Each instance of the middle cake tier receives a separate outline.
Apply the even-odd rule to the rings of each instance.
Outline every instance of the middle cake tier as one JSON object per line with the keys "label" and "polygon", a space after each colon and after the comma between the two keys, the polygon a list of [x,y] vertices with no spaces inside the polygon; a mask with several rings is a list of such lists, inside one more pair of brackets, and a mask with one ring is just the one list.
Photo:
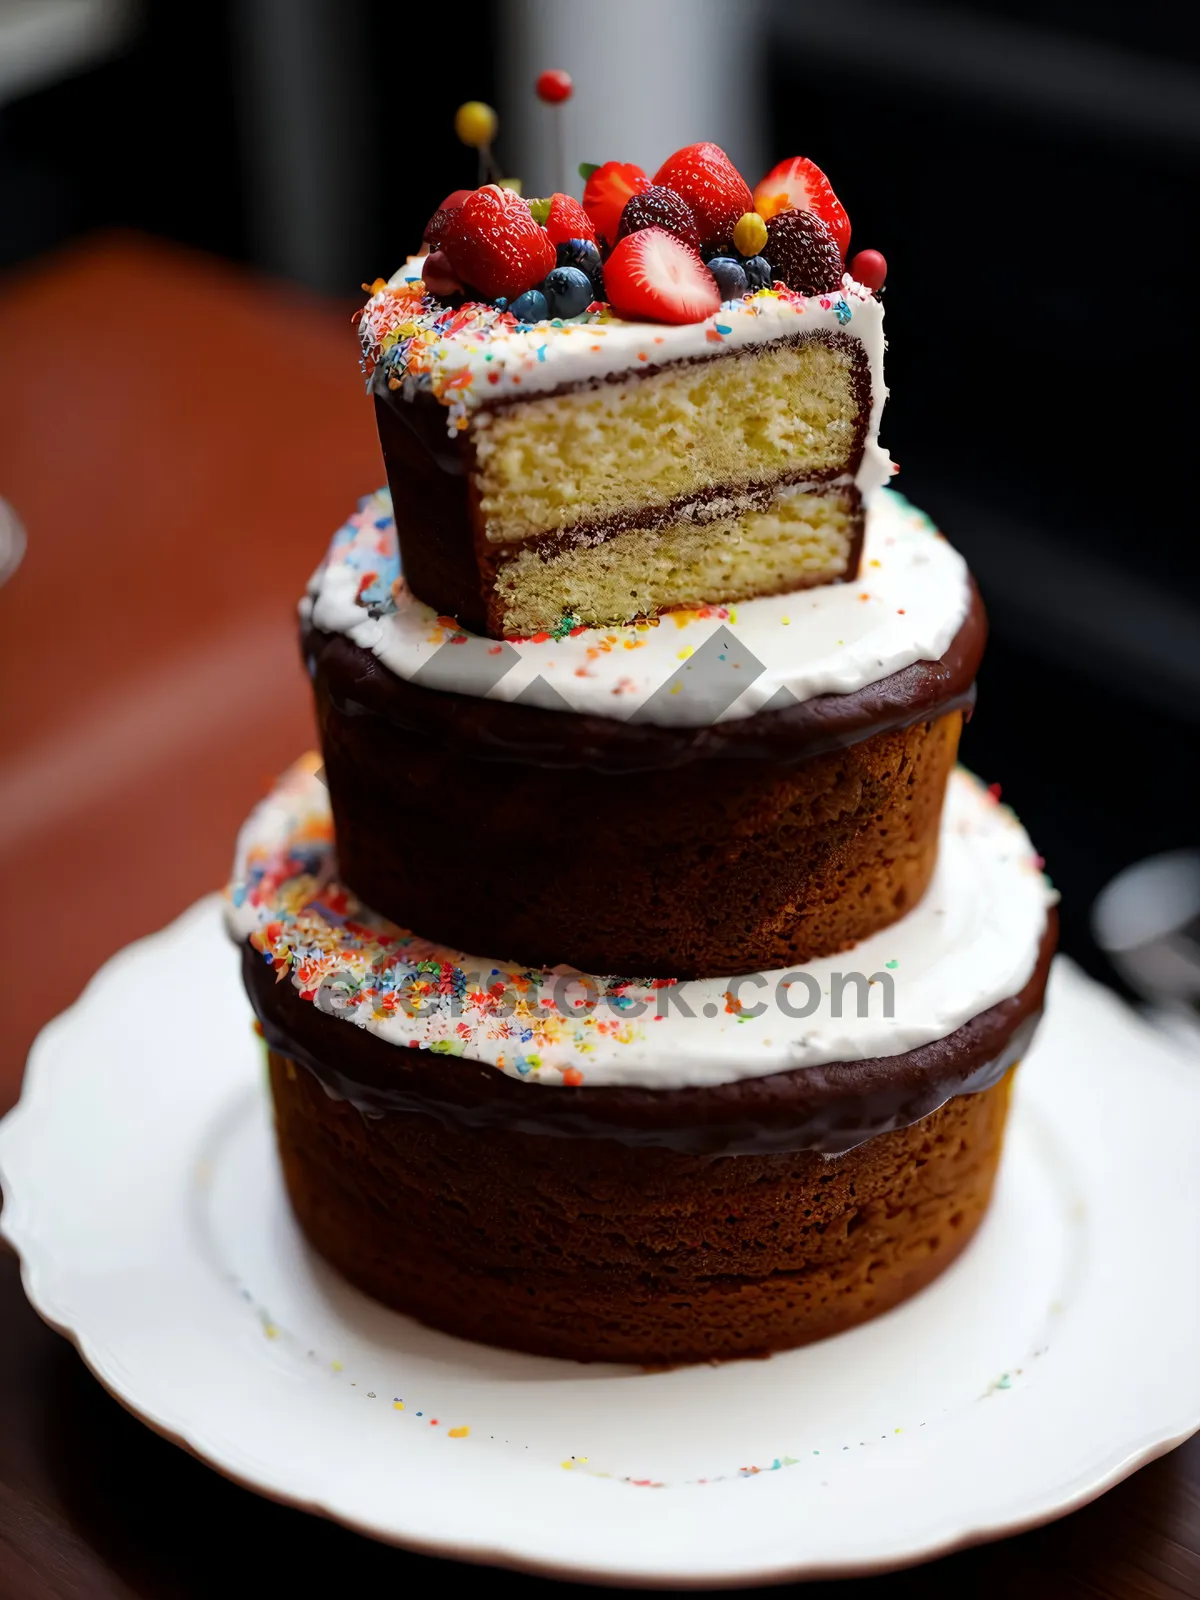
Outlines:
{"label": "middle cake tier", "polygon": [[386,916],[457,948],[494,950],[522,964],[686,978],[778,967],[835,954],[889,925],[921,900],[934,869],[943,800],[985,639],[985,616],[964,562],[921,513],[890,491],[868,513],[860,583],[668,615],[654,623],[607,630],[573,628],[515,643],[470,635],[405,589],[386,495],[370,497],[338,533],[301,606],[305,652],[314,687],[342,881]]}

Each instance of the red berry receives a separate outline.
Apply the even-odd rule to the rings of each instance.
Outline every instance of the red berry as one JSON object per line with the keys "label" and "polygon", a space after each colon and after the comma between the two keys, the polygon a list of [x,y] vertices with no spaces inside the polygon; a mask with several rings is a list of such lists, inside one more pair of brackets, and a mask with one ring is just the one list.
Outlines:
{"label": "red berry", "polygon": [[848,265],[854,280],[876,293],[883,287],[887,273],[887,264],[883,254],[870,248],[857,253]]}
{"label": "red berry", "polygon": [[449,224],[450,216],[458,210],[473,191],[466,189],[460,189],[454,191],[446,197],[431,218],[424,231],[422,241],[436,249]]}
{"label": "red berry", "polygon": [[604,266],[605,291],[612,309],[624,318],[683,324],[702,321],[720,309],[720,294],[715,280],[697,253],[663,228],[651,227],[627,235],[617,243]]}
{"label": "red berry", "polygon": [[592,220],[597,234],[610,243],[616,240],[621,217],[626,204],[632,195],[644,192],[652,186],[643,170],[635,164],[626,164],[610,161],[596,168],[587,179],[583,197],[583,207]]}
{"label": "red berry", "polygon": [[490,300],[502,296],[511,300],[540,281],[556,264],[556,249],[547,231],[533,220],[527,202],[512,191],[491,183],[469,194],[440,243],[455,275]]}
{"label": "red berry", "polygon": [[768,242],[763,254],[771,264],[776,277],[798,294],[809,296],[826,293],[841,286],[844,268],[840,252],[826,225],[814,212],[807,210],[784,210],[767,222]]}
{"label": "red berry", "polygon": [[581,238],[596,243],[596,232],[591,219],[580,203],[574,197],[555,192],[551,199],[545,227],[553,243],[559,245],[572,238]]}
{"label": "red berry", "polygon": [[573,84],[570,75],[561,69],[551,69],[541,72],[536,81],[535,90],[539,99],[548,104],[559,104],[569,99],[573,91]]}
{"label": "red berry", "polygon": [[463,286],[456,277],[447,257],[443,251],[435,250],[424,257],[422,265],[422,276],[427,290],[436,297],[444,300],[462,292]]}
{"label": "red berry", "polygon": [[750,190],[724,151],[714,144],[706,142],[686,147],[674,153],[655,174],[654,183],[672,189],[688,203],[694,215],[701,243],[706,244],[730,237],[739,218],[753,206]]}
{"label": "red berry", "polygon": [[694,215],[688,203],[673,190],[663,186],[654,186],[639,194],[632,196],[624,208],[618,230],[618,239],[650,227],[660,227],[673,234],[694,250],[699,251],[700,240]]}
{"label": "red berry", "polygon": [[784,210],[812,211],[824,222],[844,259],[851,235],[850,220],[824,173],[811,160],[797,157],[781,162],[756,186],[753,196],[755,210],[767,221]]}

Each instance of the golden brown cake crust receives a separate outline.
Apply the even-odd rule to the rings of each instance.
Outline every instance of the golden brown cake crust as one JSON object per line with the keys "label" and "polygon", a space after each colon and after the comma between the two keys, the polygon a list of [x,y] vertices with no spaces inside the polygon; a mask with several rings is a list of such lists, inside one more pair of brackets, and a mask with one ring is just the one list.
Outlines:
{"label": "golden brown cake crust", "polygon": [[[562,962],[588,972],[687,978],[783,967],[840,952],[892,923],[918,902],[933,875],[944,791],[957,754],[961,712],[884,733],[796,766],[718,761],[685,776],[671,771],[615,779],[519,766],[505,769],[443,747],[398,753],[389,741],[365,741],[360,720],[343,721],[325,703],[321,709],[323,753],[337,835],[340,876],[362,900],[401,925],[450,947],[548,968]],[[597,892],[617,865],[619,893]]]}
{"label": "golden brown cake crust", "polygon": [[310,1242],[353,1283],[384,1303],[458,1336],[545,1355],[654,1364],[755,1356],[809,1342],[860,1324],[911,1296],[945,1269],[969,1241],[986,1211],[1001,1150],[1012,1073],[986,1091],[958,1096],[916,1124],[869,1140],[836,1160],[812,1152],[703,1159],[660,1148],[631,1148],[610,1140],[567,1140],[451,1129],[416,1113],[366,1118],[349,1103],[331,1098],[312,1073],[272,1050],[270,1066],[282,1166],[293,1209]]}

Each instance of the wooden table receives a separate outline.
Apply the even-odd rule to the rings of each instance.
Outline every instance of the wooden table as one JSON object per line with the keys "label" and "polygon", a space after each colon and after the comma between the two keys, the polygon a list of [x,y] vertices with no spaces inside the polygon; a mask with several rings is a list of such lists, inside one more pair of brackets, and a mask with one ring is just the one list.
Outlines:
{"label": "wooden table", "polygon": [[[329,534],[361,492],[383,480],[369,409],[361,393],[347,313],[144,240],[101,240],[0,285],[0,487],[29,529],[29,556],[0,596],[0,873],[5,905],[0,1043],[0,1110],[16,1098],[25,1051],[38,1025],[70,1001],[100,961],[224,880],[236,826],[275,773],[313,738],[294,636],[294,603]],[[133,1420],[90,1378],[70,1346],[42,1325],[22,1297],[15,1261],[0,1257],[0,1597],[9,1600],[208,1596],[266,1583],[279,1593],[308,1594],[319,1586],[434,1585],[472,1573],[386,1548],[240,1490]],[[810,1595],[1200,1598],[1200,1438],[1080,1512],[1045,1529],[893,1577],[810,1589]]]}

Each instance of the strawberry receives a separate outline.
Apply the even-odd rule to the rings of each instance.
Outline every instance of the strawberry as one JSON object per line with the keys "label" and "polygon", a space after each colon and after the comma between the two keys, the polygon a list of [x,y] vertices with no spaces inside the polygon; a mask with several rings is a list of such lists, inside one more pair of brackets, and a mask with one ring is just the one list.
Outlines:
{"label": "strawberry", "polygon": [[811,161],[805,158],[792,158],[777,165],[756,187],[753,193],[754,207],[766,222],[783,210],[812,211],[825,223],[844,261],[851,234],[850,220],[824,173]]}
{"label": "strawberry", "polygon": [[693,213],[686,201],[672,190],[663,186],[654,186],[630,198],[622,213],[617,238],[651,227],[660,227],[673,234],[694,250],[699,250],[700,242]]}
{"label": "strawberry", "polygon": [[573,237],[596,242],[596,231],[592,221],[583,207],[574,197],[556,192],[550,199],[548,215],[544,224],[552,242],[557,246],[565,243]]}
{"label": "strawberry", "polygon": [[682,324],[700,322],[720,309],[720,293],[715,280],[696,252],[671,233],[657,226],[626,235],[616,245],[604,266],[605,289],[610,306],[618,315],[630,319]]}
{"label": "strawberry", "polygon": [[583,198],[583,208],[591,219],[597,234],[610,243],[616,240],[621,216],[630,197],[650,189],[650,182],[643,170],[634,164],[626,164],[610,161],[596,168],[587,178]]}
{"label": "strawberry", "polygon": [[422,275],[425,286],[429,293],[442,300],[447,300],[463,292],[463,286],[456,279],[445,254],[440,250],[433,250],[423,258]]}
{"label": "strawberry", "polygon": [[527,202],[513,191],[491,183],[471,193],[455,215],[439,243],[456,277],[491,300],[502,296],[511,300],[542,280],[556,264],[556,251],[548,232],[533,220]]}
{"label": "strawberry", "polygon": [[724,151],[712,143],[706,142],[684,147],[666,160],[655,175],[654,183],[672,189],[688,203],[695,217],[701,244],[729,238],[738,219],[753,207],[750,190]]}
{"label": "strawberry", "polygon": [[423,236],[423,242],[436,249],[443,234],[448,228],[452,214],[458,210],[473,191],[459,188],[445,198],[426,226]]}

